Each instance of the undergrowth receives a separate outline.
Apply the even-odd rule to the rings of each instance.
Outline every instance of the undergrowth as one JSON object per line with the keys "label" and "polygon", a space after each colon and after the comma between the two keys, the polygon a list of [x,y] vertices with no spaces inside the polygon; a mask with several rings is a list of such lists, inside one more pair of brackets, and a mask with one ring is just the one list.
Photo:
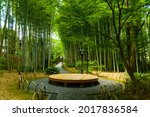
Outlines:
{"label": "undergrowth", "polygon": [[[21,89],[19,89],[18,84],[18,80],[19,76],[17,72],[16,71],[12,71],[10,74],[8,71],[1,71],[0,76],[0,100],[30,100],[32,98],[33,92],[31,92],[27,93],[25,90]],[[26,73],[22,74],[25,78],[26,79],[30,80],[28,81],[39,78],[43,78],[47,76],[43,74],[45,73],[35,73],[37,74],[29,73]]]}
{"label": "undergrowth", "polygon": [[145,100],[150,99],[150,79],[144,76],[140,75],[141,76],[137,76],[135,80],[136,81],[129,81],[131,80],[126,81],[125,86],[124,92],[123,90],[122,92],[117,94],[118,99],[129,100]]}

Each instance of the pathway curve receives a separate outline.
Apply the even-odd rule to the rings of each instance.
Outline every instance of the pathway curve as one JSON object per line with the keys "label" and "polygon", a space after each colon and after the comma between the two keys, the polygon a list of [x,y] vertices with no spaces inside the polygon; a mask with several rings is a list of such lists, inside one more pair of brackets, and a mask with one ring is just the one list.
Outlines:
{"label": "pathway curve", "polygon": [[[55,85],[51,84],[48,82],[48,78],[43,78],[41,79],[40,79],[33,81],[37,84],[39,84],[38,87],[35,87],[35,86],[31,84],[31,86],[29,86],[33,89],[38,88],[40,88],[44,86],[46,87],[46,92],[48,96],[48,99],[51,100],[84,100],[93,99],[97,99],[96,97],[99,95],[102,89],[101,87],[107,87],[105,88],[111,92],[117,91],[117,92],[121,90],[122,90],[122,85],[119,83],[112,80],[110,80],[99,78],[99,84],[95,86],[83,87],[68,87]],[[61,74],[66,73],[70,73],[64,69],[63,67],[62,69],[62,63],[59,63],[59,64],[55,66],[59,69]]]}
{"label": "pathway curve", "polygon": [[62,67],[62,64],[64,63],[60,62],[59,62],[55,67],[59,69],[60,74],[69,73],[69,72]]}

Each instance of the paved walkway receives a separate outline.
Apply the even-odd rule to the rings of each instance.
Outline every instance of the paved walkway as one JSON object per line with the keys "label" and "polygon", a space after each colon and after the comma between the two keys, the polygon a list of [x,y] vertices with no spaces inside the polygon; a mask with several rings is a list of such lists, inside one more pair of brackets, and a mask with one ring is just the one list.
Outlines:
{"label": "paved walkway", "polygon": [[57,67],[59,70],[60,74],[69,73],[69,72],[62,67],[62,62],[58,63],[55,67]]}
{"label": "paved walkway", "polygon": [[[81,100],[96,99],[97,95],[101,93],[99,92],[103,89],[101,87],[105,88],[111,92],[118,91],[120,91],[122,89],[122,85],[119,83],[112,80],[110,80],[99,78],[99,84],[95,86],[81,87],[75,87],[77,86],[72,87],[68,87],[55,85],[51,84],[48,82],[48,78],[41,78],[43,79],[34,80],[35,84],[38,84],[37,87],[34,85],[32,83],[30,87],[34,90],[36,89],[34,88],[40,88],[44,86],[46,87],[46,92],[48,96],[48,99],[51,100]],[[61,74],[62,73],[67,73],[69,72],[65,70],[61,67],[62,65],[62,63],[60,63],[55,67],[59,68]]]}

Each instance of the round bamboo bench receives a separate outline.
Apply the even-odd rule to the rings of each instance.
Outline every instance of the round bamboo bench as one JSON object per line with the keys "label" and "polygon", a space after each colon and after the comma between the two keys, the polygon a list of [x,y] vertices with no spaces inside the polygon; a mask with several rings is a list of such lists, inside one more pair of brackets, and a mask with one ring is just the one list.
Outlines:
{"label": "round bamboo bench", "polygon": [[49,78],[49,83],[56,84],[64,84],[64,86],[73,85],[79,85],[81,87],[85,85],[93,85],[98,84],[98,76],[87,74],[53,74],[55,75],[50,75]]}

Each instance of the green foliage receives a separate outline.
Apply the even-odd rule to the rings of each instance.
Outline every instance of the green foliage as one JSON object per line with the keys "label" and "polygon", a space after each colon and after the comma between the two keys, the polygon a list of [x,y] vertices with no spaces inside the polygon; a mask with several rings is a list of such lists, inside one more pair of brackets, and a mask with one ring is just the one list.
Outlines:
{"label": "green foliage", "polygon": [[139,94],[146,94],[150,92],[150,80],[144,77],[140,76],[141,77],[137,77],[135,81],[127,81],[125,85],[126,87],[126,92],[129,92]]}
{"label": "green foliage", "polygon": [[[121,66],[117,52],[121,52],[122,57],[126,63],[130,63],[129,65],[124,63],[124,64],[127,69],[131,66],[137,67],[142,66],[144,72],[148,64],[144,61],[148,61],[148,56],[149,51],[148,46],[143,46],[148,40],[148,35],[150,34],[149,21],[149,1],[145,0],[131,0],[127,1],[130,3],[128,6],[125,0],[19,0],[15,1],[11,0],[5,1],[6,0],[1,0],[0,4],[1,16],[5,16],[0,20],[4,20],[4,30],[0,30],[0,51],[4,50],[7,51],[7,62],[10,67],[14,66],[14,64],[18,65],[9,59],[14,58],[14,52],[19,54],[17,54],[21,59],[20,64],[25,72],[30,69],[35,71],[39,69],[43,70],[58,60],[59,56],[63,56],[62,46],[60,40],[58,42],[55,40],[51,40],[51,35],[53,31],[57,31],[60,37],[63,44],[64,51],[67,64],[74,66],[76,61],[80,58],[79,52],[80,48],[88,48],[88,55],[91,61],[89,61],[89,71],[100,69],[101,71],[106,69],[112,71],[118,71],[122,68],[119,66]],[[135,51],[138,51],[138,54],[136,55]],[[13,55],[12,57],[9,57],[9,54]],[[83,66],[86,67],[86,61]],[[13,31],[14,28],[18,32]],[[99,61],[95,63],[93,60]],[[141,68],[137,68],[141,71]],[[143,49],[138,49],[141,47]],[[124,65],[123,68],[124,71]]]}
{"label": "green foliage", "polygon": [[[99,66],[101,65],[98,65],[98,61],[94,60],[92,61],[88,61],[88,71],[91,72],[95,70],[103,70],[101,71],[105,70],[105,66],[103,65]],[[82,65],[81,61],[77,61],[76,64],[76,66],[79,70],[81,67],[81,63]],[[84,70],[86,70],[87,64],[86,60],[85,62],[84,60],[83,65]]]}
{"label": "green foliage", "polygon": [[7,59],[3,56],[1,56],[0,59],[0,69],[5,70],[7,69]]}
{"label": "green foliage", "polygon": [[140,75],[135,75],[137,76],[135,80],[136,81],[132,81],[130,80],[125,83],[125,90],[117,95],[118,98],[121,99],[131,99],[129,100],[134,99],[139,99],[137,100],[144,99],[150,99],[150,94],[149,96],[150,88],[150,79],[149,79],[144,76]]}
{"label": "green foliage", "polygon": [[61,40],[57,39],[53,39],[52,42],[52,54],[54,61],[59,57],[60,57],[64,56],[63,49],[63,47],[61,43]]}
{"label": "green foliage", "polygon": [[77,61],[76,63],[76,67],[81,67],[81,61]]}
{"label": "green foliage", "polygon": [[[124,67],[128,71],[134,69],[132,73],[137,70],[143,71],[140,68],[141,65],[145,72],[144,66],[150,66],[145,62],[147,64],[142,65],[144,62],[140,62],[140,58],[147,59],[146,51],[148,51],[148,49],[144,47],[149,39],[143,35],[149,36],[146,34],[146,30],[149,31],[148,22],[143,20],[148,19],[149,8],[145,7],[150,4],[144,0],[127,0],[129,1],[121,0],[80,0],[65,0],[59,8],[59,16],[57,17],[58,31],[64,44],[66,44],[65,52],[65,56],[68,60],[67,62],[73,63],[74,61],[79,60],[78,52],[74,52],[74,50],[78,50],[84,47],[88,48],[89,52],[89,56],[90,60],[97,60],[103,66],[100,66],[92,62],[91,64],[89,61],[89,70],[98,69],[102,70],[117,71],[125,71]],[[136,49],[142,47],[142,52],[138,51],[138,57],[136,54]],[[77,66],[81,68],[81,63],[77,61]],[[145,52],[145,58],[141,53]],[[132,80],[134,77],[130,74]],[[147,22],[147,26],[144,24]],[[115,49],[115,52],[111,51]],[[137,69],[136,66],[139,68]],[[85,69],[85,63],[84,64]],[[117,50],[117,55],[116,53]]]}
{"label": "green foliage", "polygon": [[47,75],[58,74],[59,73],[59,69],[55,67],[50,67],[52,68],[48,68],[47,67],[46,72]]}
{"label": "green foliage", "polygon": [[95,70],[103,70],[101,71],[105,70],[105,66],[103,65],[98,65],[98,61],[94,60],[92,61],[90,61],[88,62],[89,66],[89,72],[91,72]]}

